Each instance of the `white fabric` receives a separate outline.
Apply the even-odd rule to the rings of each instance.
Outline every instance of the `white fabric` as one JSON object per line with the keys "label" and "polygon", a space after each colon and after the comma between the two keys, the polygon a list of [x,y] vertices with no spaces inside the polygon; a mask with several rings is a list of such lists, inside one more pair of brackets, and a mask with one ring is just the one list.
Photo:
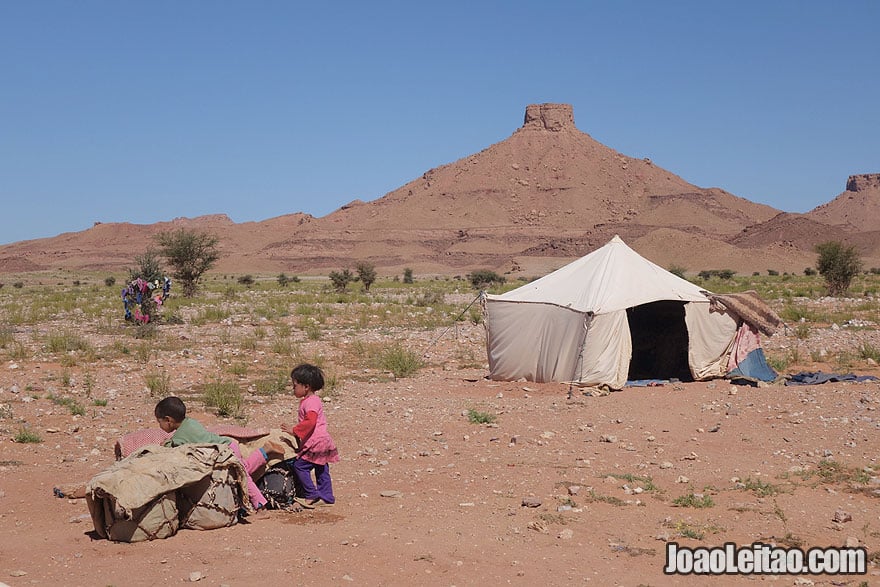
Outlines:
{"label": "white fabric", "polygon": [[593,252],[539,279],[499,296],[489,296],[489,299],[548,303],[598,315],[625,309],[658,300],[673,300],[706,302],[707,298],[699,287],[669,272],[641,256],[626,245],[619,236],[615,236],[607,244]]}
{"label": "white fabric", "polygon": [[732,349],[737,330],[737,322],[730,314],[710,311],[709,304],[699,303],[690,303],[685,306],[685,321],[687,326],[689,339],[689,363],[694,379],[700,380],[724,376],[727,372],[727,359]]}
{"label": "white fabric", "polygon": [[582,385],[589,386],[607,385],[613,389],[621,389],[626,382],[632,353],[632,344],[626,310],[615,312],[594,317],[591,323],[583,351],[583,364],[580,375],[575,381]]}
{"label": "white fabric", "polygon": [[516,302],[500,301],[493,303],[492,312],[487,315],[486,324],[488,341],[490,377],[509,380],[524,378],[531,381],[568,381],[574,376],[579,358],[579,350],[583,344],[588,318],[586,314],[548,304],[528,304],[527,308]]}
{"label": "white fabric", "polygon": [[626,309],[656,301],[679,301],[685,303],[685,324],[688,330],[688,362],[694,379],[722,376],[736,330],[736,321],[728,315],[709,311],[709,299],[702,289],[643,258],[616,236],[603,247],[535,281],[501,295],[486,295],[484,299],[487,331],[487,349],[491,378],[501,380],[570,381],[583,385],[606,385],[613,389],[622,388],[626,381],[632,356],[632,345]]}

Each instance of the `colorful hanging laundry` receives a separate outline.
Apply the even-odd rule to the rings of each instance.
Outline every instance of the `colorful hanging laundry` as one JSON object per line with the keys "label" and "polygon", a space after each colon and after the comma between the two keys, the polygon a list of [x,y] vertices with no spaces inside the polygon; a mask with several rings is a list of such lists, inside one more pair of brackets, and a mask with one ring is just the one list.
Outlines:
{"label": "colorful hanging laundry", "polygon": [[151,313],[155,313],[154,309],[162,305],[170,293],[171,279],[165,276],[162,281],[158,279],[151,282],[138,278],[131,281],[122,291],[122,298],[126,321],[132,321],[143,324],[150,322],[151,318]]}

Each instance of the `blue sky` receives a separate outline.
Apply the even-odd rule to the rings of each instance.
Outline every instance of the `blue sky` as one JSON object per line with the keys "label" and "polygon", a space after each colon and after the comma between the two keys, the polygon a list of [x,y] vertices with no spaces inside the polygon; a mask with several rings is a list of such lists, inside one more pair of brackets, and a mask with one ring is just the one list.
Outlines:
{"label": "blue sky", "polygon": [[301,2],[9,0],[0,3],[0,244],[88,229],[95,221],[145,223],[224,212],[238,223],[302,211],[321,217],[354,199],[373,200],[434,168],[479,151],[510,136],[520,126],[527,103],[556,102],[573,104],[576,126],[604,144],[632,157],[646,157],[698,186],[715,187],[789,212],[804,212],[839,195],[851,173],[880,172],[880,46],[877,37],[880,1],[587,1]]}

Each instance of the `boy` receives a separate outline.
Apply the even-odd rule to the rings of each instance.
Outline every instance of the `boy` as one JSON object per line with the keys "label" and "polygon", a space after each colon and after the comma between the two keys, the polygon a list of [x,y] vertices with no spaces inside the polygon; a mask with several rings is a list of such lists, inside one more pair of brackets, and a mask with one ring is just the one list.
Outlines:
{"label": "boy", "polygon": [[172,396],[162,399],[155,407],[154,414],[159,425],[162,430],[173,435],[163,444],[173,447],[188,444],[206,443],[211,444],[228,444],[233,452],[242,463],[246,472],[248,492],[251,504],[257,510],[264,508],[267,501],[258,488],[251,477],[251,473],[271,459],[284,457],[284,446],[269,440],[258,450],[251,453],[247,459],[243,459],[237,442],[230,438],[221,436],[208,431],[203,425],[193,418],[186,417],[186,407],[183,401],[176,397]]}

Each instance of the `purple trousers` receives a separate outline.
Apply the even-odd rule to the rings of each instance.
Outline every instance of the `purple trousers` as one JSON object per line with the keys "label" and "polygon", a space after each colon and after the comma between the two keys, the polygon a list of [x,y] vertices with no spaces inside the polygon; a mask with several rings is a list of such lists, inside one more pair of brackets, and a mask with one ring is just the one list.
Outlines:
{"label": "purple trousers", "polygon": [[[320,465],[298,458],[294,462],[293,467],[299,487],[302,489],[302,498],[309,500],[320,498],[328,503],[335,503],[332,487],[329,464]],[[315,479],[317,486],[312,482],[311,473],[313,469],[315,473]]]}

